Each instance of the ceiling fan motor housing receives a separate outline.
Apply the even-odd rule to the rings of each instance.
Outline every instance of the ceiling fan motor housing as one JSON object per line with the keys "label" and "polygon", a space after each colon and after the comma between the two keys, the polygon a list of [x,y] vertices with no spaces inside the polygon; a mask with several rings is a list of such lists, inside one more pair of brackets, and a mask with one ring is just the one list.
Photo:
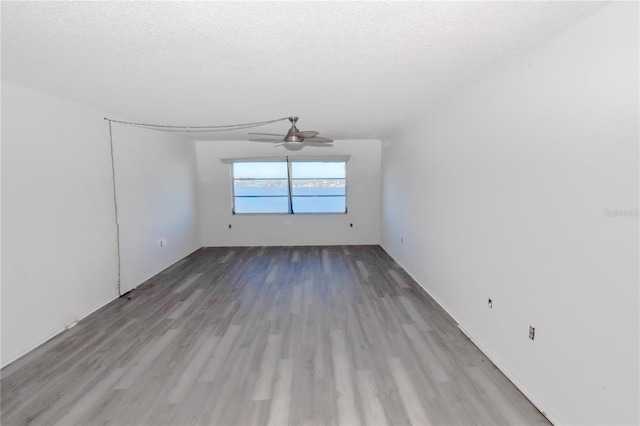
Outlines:
{"label": "ceiling fan motor housing", "polygon": [[299,131],[295,124],[297,123],[298,117],[289,117],[289,121],[293,124],[292,125],[285,137],[285,142],[303,142],[305,138],[295,135],[300,132]]}

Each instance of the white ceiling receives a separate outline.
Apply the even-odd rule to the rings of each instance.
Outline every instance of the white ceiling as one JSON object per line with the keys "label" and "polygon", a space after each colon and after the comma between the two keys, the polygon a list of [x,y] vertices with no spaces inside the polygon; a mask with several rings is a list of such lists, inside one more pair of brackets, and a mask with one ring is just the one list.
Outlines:
{"label": "white ceiling", "polygon": [[[2,2],[2,77],[90,105],[129,120],[163,124],[218,125],[259,121],[299,114],[299,129],[321,131],[321,135],[336,138],[380,138],[451,92],[473,82],[512,57],[526,51],[602,7],[602,3],[570,2],[123,2]],[[213,136],[217,138],[246,138],[245,131]],[[258,131],[287,130],[287,123],[277,123]]]}

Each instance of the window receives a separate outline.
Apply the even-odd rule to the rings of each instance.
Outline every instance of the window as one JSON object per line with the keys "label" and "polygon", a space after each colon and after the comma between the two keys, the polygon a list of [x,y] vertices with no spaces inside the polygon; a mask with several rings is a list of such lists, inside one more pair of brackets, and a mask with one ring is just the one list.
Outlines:
{"label": "window", "polygon": [[254,213],[346,213],[346,161],[310,160],[300,160],[285,158],[284,161],[252,161],[226,160],[232,164],[233,196],[233,214]]}
{"label": "window", "polygon": [[346,213],[346,163],[342,162],[291,162],[291,188],[292,212],[299,213]]}
{"label": "window", "polygon": [[253,162],[249,163],[233,163],[233,172],[234,212],[243,213],[288,213],[289,207],[288,172],[286,163],[274,162]]}

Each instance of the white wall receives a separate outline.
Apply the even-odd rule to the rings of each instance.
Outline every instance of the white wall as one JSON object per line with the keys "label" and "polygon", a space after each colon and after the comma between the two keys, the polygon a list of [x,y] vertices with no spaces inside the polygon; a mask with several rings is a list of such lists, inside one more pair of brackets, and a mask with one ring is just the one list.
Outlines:
{"label": "white wall", "polygon": [[[615,3],[506,66],[435,110],[426,111],[404,134],[383,142],[383,247],[452,314],[466,332],[549,417],[558,424],[639,424],[638,387],[639,334],[638,217],[606,217],[606,209],[638,209],[639,74],[638,3]],[[536,341],[528,340],[528,325],[536,326]],[[493,299],[493,310],[487,307],[487,298]]]}
{"label": "white wall", "polygon": [[[381,145],[379,140],[335,140],[332,148],[305,147],[302,151],[290,152],[281,147],[275,149],[272,144],[243,141],[196,141],[199,181],[200,225],[203,246],[309,245],[380,244],[380,191]],[[347,168],[347,215],[232,215],[230,165],[221,163],[221,158],[231,158],[288,155],[292,157],[298,155],[351,155]]]}
{"label": "white wall", "polygon": [[[2,88],[2,366],[58,333],[65,327],[117,297],[116,235],[115,230],[108,127],[101,111],[3,80]],[[132,287],[198,248],[197,229],[195,154],[193,143],[183,143],[151,131],[117,128],[114,124],[114,142],[117,166],[122,248],[122,268],[123,290]],[[154,244],[163,236],[170,243],[162,251]]]}
{"label": "white wall", "polygon": [[174,134],[114,124],[113,131],[116,183],[121,241],[121,286],[123,292],[135,287],[160,271],[201,247],[198,227],[197,170],[194,142],[181,139]]}
{"label": "white wall", "polygon": [[65,326],[113,299],[115,294],[116,258],[110,173],[108,135],[100,112],[45,94],[3,80],[2,90],[2,366],[57,333]]}

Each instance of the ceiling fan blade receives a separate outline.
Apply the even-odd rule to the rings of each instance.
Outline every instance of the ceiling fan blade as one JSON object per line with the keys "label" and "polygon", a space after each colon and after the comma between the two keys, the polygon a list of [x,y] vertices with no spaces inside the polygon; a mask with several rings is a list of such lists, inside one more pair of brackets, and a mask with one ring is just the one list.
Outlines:
{"label": "ceiling fan blade", "polygon": [[266,133],[249,133],[247,134],[254,135],[258,135],[273,136],[277,136],[283,138],[287,135],[278,134]]}
{"label": "ceiling fan blade", "polygon": [[279,139],[274,139],[260,138],[256,138],[254,139],[249,139],[249,141],[254,142],[259,142],[274,143],[281,142],[281,140]]}
{"label": "ceiling fan blade", "polygon": [[312,138],[318,135],[318,132],[314,131],[301,131],[294,134],[297,136],[305,138]]}
{"label": "ceiling fan blade", "polygon": [[314,137],[305,138],[304,141],[307,142],[327,143],[330,143],[334,141],[332,139],[316,136]]}
{"label": "ceiling fan blade", "polygon": [[306,146],[318,147],[327,148],[332,147],[334,146],[329,143],[323,142],[307,142],[306,140],[300,144]]}

